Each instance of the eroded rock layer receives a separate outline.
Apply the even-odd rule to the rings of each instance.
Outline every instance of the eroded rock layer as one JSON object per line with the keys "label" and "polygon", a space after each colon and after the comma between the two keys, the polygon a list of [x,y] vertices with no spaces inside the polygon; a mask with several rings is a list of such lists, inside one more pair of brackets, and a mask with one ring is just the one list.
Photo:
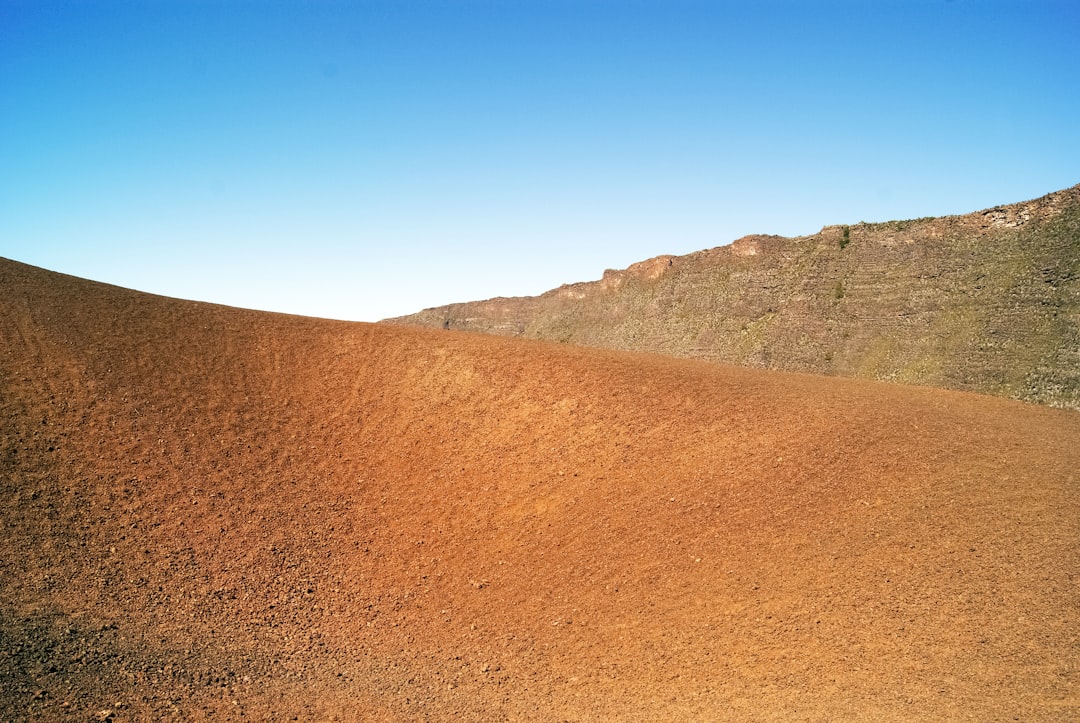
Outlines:
{"label": "eroded rock layer", "polygon": [[600,281],[570,284],[538,296],[452,304],[390,321],[706,359],[745,366],[867,378],[972,391],[1080,409],[1080,190],[1078,186],[1039,199],[962,216],[828,227],[808,237],[749,236],[726,246],[682,256],[662,256],[605,274]]}

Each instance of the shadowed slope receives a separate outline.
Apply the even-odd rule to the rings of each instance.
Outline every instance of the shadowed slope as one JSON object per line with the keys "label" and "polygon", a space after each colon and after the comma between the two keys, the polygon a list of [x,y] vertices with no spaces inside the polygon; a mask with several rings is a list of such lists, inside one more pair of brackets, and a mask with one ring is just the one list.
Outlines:
{"label": "shadowed slope", "polygon": [[1073,718],[1076,714],[1079,418],[1076,414],[965,394],[724,367],[696,362],[461,334],[273,315],[150,296],[0,261],[0,541],[0,714],[6,718],[62,718],[112,710],[116,719],[168,715],[231,717],[638,720],[739,718]]}

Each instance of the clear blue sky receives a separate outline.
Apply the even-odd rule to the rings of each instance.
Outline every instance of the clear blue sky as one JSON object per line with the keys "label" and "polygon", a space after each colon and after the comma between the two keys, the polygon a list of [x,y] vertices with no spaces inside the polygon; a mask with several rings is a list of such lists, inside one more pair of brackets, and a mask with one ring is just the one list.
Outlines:
{"label": "clear blue sky", "polygon": [[80,276],[171,296],[334,318],[374,320],[448,302],[537,293],[663,253],[680,254],[725,244],[747,233],[811,234],[825,225],[960,213],[1031,198],[1080,182],[1080,2],[946,0],[797,2],[581,1],[225,2],[0,0],[0,256]]}

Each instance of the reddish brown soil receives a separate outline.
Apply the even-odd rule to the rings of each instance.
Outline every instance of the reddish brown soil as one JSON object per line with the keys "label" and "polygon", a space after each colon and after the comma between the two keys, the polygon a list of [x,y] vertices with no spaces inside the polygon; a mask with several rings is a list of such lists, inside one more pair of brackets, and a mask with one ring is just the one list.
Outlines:
{"label": "reddish brown soil", "polygon": [[91,719],[592,720],[1077,719],[1080,656],[1080,415],[988,397],[444,332],[273,315],[155,297],[0,262],[0,719]]}

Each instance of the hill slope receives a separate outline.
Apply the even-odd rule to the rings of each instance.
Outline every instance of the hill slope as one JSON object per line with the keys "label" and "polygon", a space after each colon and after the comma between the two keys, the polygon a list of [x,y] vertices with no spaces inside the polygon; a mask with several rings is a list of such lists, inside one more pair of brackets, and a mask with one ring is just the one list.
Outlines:
{"label": "hill slope", "polygon": [[727,246],[683,256],[661,256],[620,271],[607,271],[601,281],[566,285],[539,296],[453,304],[389,321],[701,358],[746,366],[868,378],[981,392],[1057,406],[1080,408],[1080,185],[1033,201],[955,217],[829,227],[808,237],[751,236]]}
{"label": "hill slope", "polygon": [[292,317],[159,298],[0,261],[0,717],[8,720],[185,719],[553,720],[880,719],[1075,719],[1078,712],[1080,605],[1075,576],[1080,560],[1080,414],[988,397],[483,336]]}

